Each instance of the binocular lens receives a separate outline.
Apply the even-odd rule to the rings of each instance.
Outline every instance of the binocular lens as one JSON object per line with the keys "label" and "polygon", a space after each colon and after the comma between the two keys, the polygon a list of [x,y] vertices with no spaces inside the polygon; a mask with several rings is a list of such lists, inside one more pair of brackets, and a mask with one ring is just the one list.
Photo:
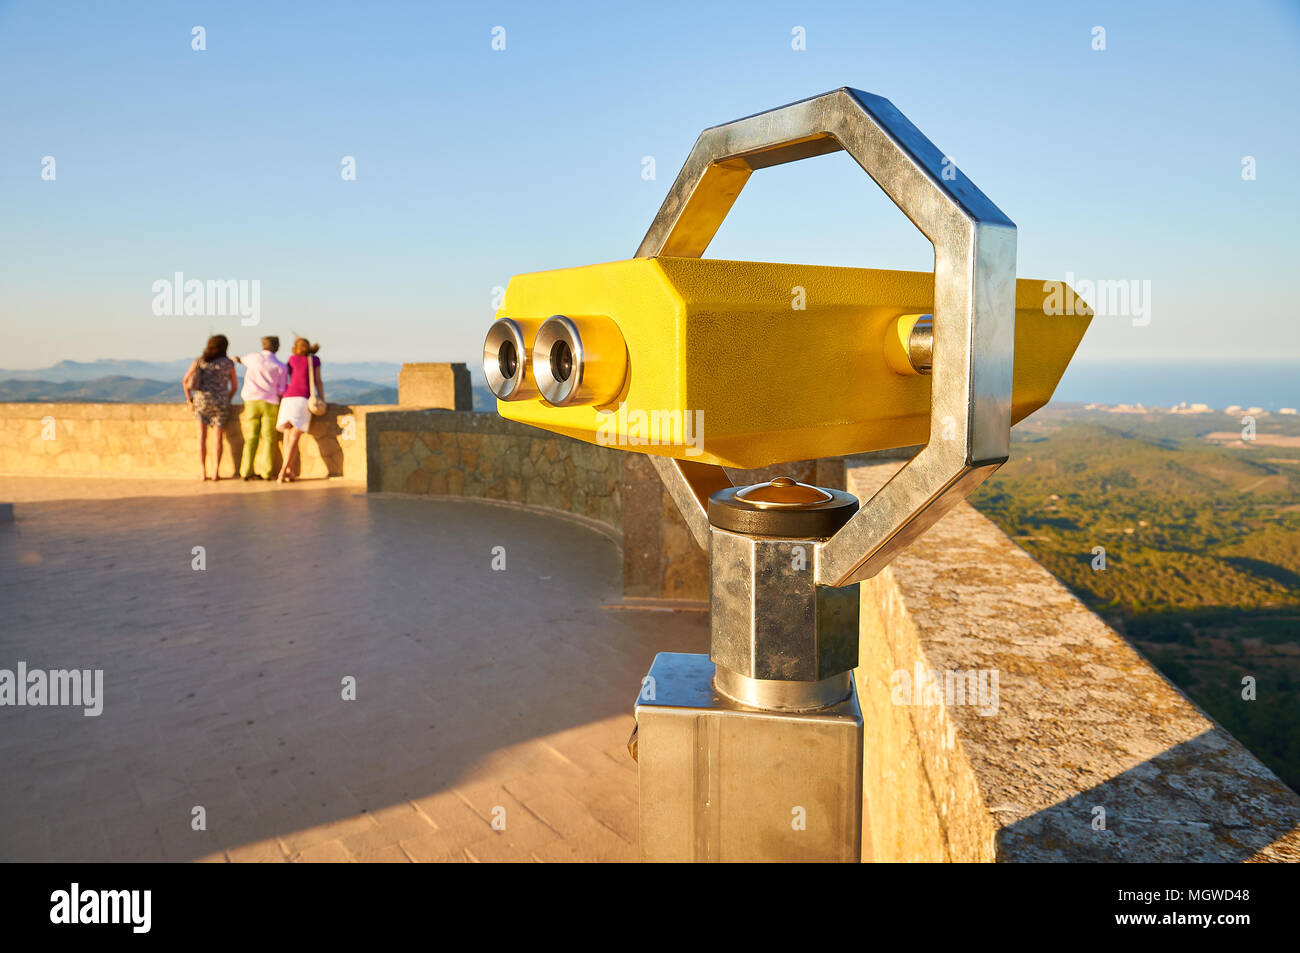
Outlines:
{"label": "binocular lens", "polygon": [[557,340],[551,348],[550,363],[552,376],[560,383],[568,382],[573,370],[573,350],[566,340]]}
{"label": "binocular lens", "polygon": [[518,350],[513,341],[507,340],[502,343],[498,352],[498,368],[502,377],[508,379],[514,377],[518,368]]}

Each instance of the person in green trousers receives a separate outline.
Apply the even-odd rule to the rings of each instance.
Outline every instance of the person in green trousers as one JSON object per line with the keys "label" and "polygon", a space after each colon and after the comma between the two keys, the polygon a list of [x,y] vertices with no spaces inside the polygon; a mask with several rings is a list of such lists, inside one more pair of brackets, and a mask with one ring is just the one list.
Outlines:
{"label": "person in green trousers", "polygon": [[281,398],[288,386],[288,367],[275,356],[279,348],[279,339],[275,335],[261,338],[262,350],[237,359],[246,369],[241,395],[249,423],[249,431],[245,439],[240,474],[245,481],[257,477],[266,480],[272,479],[275,472],[276,422]]}

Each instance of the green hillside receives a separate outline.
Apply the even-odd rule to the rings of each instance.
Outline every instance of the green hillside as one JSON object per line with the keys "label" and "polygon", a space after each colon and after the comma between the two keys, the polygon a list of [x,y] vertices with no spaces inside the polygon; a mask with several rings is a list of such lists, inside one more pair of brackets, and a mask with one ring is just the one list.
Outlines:
{"label": "green hillside", "polygon": [[[1300,438],[1300,421],[1296,417],[1260,416],[1254,441],[1241,442],[1242,419],[1223,415],[1118,414],[1074,409],[1048,409],[1017,430],[1011,459],[970,500],[1137,646],[1178,685],[1296,789],[1300,791]],[[1242,700],[1242,678],[1255,677],[1257,700]],[[1094,569],[1096,547],[1105,548],[1105,570]]]}

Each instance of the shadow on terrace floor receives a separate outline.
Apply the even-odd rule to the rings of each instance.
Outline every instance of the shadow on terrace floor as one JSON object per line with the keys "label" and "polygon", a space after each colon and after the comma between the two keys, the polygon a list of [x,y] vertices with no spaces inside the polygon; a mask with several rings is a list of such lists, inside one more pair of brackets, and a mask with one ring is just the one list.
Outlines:
{"label": "shadow on terrace floor", "polygon": [[[0,500],[17,500],[15,523],[0,526],[0,669],[103,669],[105,701],[99,718],[68,708],[0,708],[0,860],[300,859],[304,860],[633,859],[635,855],[635,766],[624,749],[637,687],[656,651],[706,651],[707,623],[703,614],[612,612],[599,607],[619,595],[621,561],[614,543],[588,528],[555,517],[482,503],[367,496],[359,487],[317,483],[284,488],[238,483],[0,479]],[[341,699],[344,676],[356,678],[356,701]],[[206,811],[206,832],[191,829],[196,805]],[[504,547],[506,571],[492,570],[494,547]],[[202,547],[206,569],[194,569],[196,547]]]}

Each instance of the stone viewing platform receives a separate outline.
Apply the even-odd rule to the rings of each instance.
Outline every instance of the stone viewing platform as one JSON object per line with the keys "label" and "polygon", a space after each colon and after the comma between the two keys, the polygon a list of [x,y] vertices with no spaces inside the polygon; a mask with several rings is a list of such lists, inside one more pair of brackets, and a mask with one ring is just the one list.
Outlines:
{"label": "stone viewing platform", "polygon": [[[332,407],[308,435],[304,480],[290,487],[238,482],[201,485],[193,478],[194,424],[181,405],[0,404],[0,500],[13,504],[13,522],[0,521],[0,664],[104,669],[105,712],[12,708],[0,744],[0,860],[635,860],[636,768],[625,747],[639,683],[656,651],[707,652],[707,564],[645,458],[560,437],[467,409],[468,378],[449,365],[407,365],[398,407]],[[1300,861],[1300,798],[990,522],[962,503],[863,588],[858,685],[865,723],[863,859],[883,861]],[[814,460],[732,476],[756,479],[779,471],[866,497],[900,465],[897,459]],[[190,829],[193,806],[206,807],[207,830]],[[356,677],[356,701],[340,699],[343,677]],[[204,547],[205,569],[192,569],[193,547]],[[492,567],[495,548],[504,546],[504,570]],[[240,432],[227,428],[229,462]]]}

